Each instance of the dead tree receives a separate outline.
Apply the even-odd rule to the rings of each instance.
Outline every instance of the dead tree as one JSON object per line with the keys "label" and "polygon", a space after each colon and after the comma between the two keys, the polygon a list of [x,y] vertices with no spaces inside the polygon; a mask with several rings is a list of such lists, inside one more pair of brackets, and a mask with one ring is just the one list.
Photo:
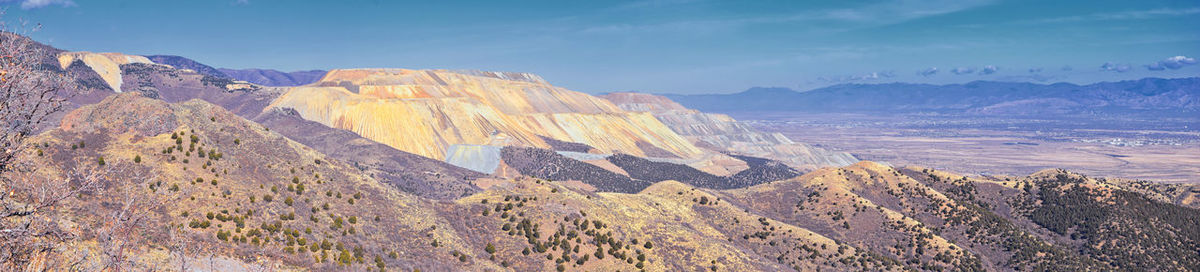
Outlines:
{"label": "dead tree", "polygon": [[[128,162],[124,162],[116,165],[105,179],[110,188],[100,192],[100,197],[113,204],[111,209],[107,211],[101,226],[95,232],[97,241],[100,246],[104,257],[101,270],[108,271],[133,271],[135,264],[129,258],[130,251],[150,242],[148,236],[161,236],[165,241],[164,245],[170,254],[175,251],[173,242],[178,242],[180,258],[185,259],[189,251],[195,252],[196,248],[189,248],[189,237],[171,237],[185,234],[172,231],[183,231],[181,225],[175,226],[168,225],[161,228],[152,228],[154,221],[161,221],[163,214],[156,212],[164,210],[169,203],[183,199],[184,193],[165,190],[158,190],[148,193],[141,190],[152,184],[161,184],[161,178],[153,171]],[[181,263],[181,269],[186,270],[186,263]],[[156,262],[147,265],[158,265]]]}
{"label": "dead tree", "polygon": [[19,157],[32,147],[26,141],[50,115],[63,109],[66,100],[68,84],[68,75],[46,63],[54,57],[47,47],[35,42],[23,35],[33,31],[15,32],[0,22],[0,270],[27,270],[30,263],[36,260],[41,269],[53,269],[45,266],[54,264],[43,257],[58,249],[58,245],[71,238],[70,234],[60,230],[55,219],[55,211],[63,201],[73,197],[97,182],[99,177],[87,172],[76,172],[50,180],[38,177],[27,163],[20,161]]}
{"label": "dead tree", "polygon": [[6,26],[0,23],[0,174],[12,170],[17,155],[31,147],[25,141],[50,115],[62,110],[70,93],[67,89],[72,86],[67,74],[46,63],[50,59],[55,58],[47,47],[39,44],[25,36],[7,30]]}
{"label": "dead tree", "polygon": [[60,245],[75,238],[75,234],[63,230],[59,225],[58,207],[65,201],[85,192],[89,192],[98,188],[107,172],[90,167],[72,169],[65,177],[43,177],[39,174],[21,169],[10,171],[0,178],[3,188],[7,193],[0,194],[0,233],[0,269],[26,270],[27,266],[37,260],[42,269],[51,269],[58,266],[75,266],[79,263],[54,257],[60,255]]}

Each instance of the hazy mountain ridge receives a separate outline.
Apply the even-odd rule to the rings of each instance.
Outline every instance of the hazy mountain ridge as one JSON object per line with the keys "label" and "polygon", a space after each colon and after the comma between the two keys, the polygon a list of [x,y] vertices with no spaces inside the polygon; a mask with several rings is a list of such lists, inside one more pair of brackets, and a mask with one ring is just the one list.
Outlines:
{"label": "hazy mountain ridge", "polygon": [[155,63],[173,66],[173,67],[181,69],[190,69],[205,75],[225,78],[229,78],[230,76],[215,68],[185,57],[170,55],[149,55],[144,57],[146,57]]}
{"label": "hazy mountain ridge", "polygon": [[842,84],[799,93],[785,88],[752,88],[743,92],[731,94],[709,94],[693,95],[663,94],[668,98],[690,108],[715,112],[764,111],[832,112],[895,113],[929,112],[1012,115],[1057,113],[1067,114],[1145,112],[1194,112],[1200,110],[1200,78],[1180,78],[1174,79],[1144,78],[1146,79],[1078,85],[1066,83],[1044,84],[979,81],[962,84],[937,85],[900,83],[876,84]]}
{"label": "hazy mountain ridge", "polygon": [[243,81],[264,86],[297,86],[309,84],[317,81],[327,73],[327,71],[321,70],[313,70],[286,72],[270,69],[260,69],[254,68],[242,69],[216,68],[185,57],[172,55],[148,55],[147,58],[155,63],[173,66],[176,68],[193,70],[201,74],[221,78],[226,78]]}
{"label": "hazy mountain ridge", "polygon": [[231,78],[265,86],[295,86],[306,85],[320,80],[328,71],[323,70],[313,70],[286,72],[270,69],[257,69],[253,68],[243,69],[218,68],[217,70]]}

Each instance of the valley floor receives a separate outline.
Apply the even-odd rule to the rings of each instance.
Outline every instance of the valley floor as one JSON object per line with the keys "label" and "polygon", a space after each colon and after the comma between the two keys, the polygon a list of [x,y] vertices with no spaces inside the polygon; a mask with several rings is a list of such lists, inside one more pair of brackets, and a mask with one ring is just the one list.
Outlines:
{"label": "valley floor", "polygon": [[900,115],[888,116],[837,114],[763,113],[733,113],[736,118],[745,120],[764,131],[783,133],[791,139],[853,154],[860,159],[890,163],[897,166],[914,165],[935,165],[942,169],[961,173],[1023,175],[1047,168],[1061,168],[1093,176],[1120,177],[1174,183],[1200,183],[1200,121],[1193,119],[1178,119],[1146,120],[1131,118],[1054,119]]}

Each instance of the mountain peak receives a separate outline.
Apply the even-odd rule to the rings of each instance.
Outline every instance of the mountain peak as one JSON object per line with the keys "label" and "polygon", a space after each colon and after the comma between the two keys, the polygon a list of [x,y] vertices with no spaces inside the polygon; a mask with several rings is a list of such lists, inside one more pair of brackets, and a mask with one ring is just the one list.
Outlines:
{"label": "mountain peak", "polygon": [[320,80],[327,72],[323,70],[313,70],[286,72],[270,69],[258,69],[254,68],[246,69],[238,69],[218,68],[220,72],[226,74],[234,79],[245,81],[256,84],[267,86],[295,86],[306,85]]}
{"label": "mountain peak", "polygon": [[215,68],[185,57],[172,55],[147,55],[146,58],[155,63],[173,66],[173,67],[183,69],[189,69],[201,74],[218,77],[228,78],[229,76]]}

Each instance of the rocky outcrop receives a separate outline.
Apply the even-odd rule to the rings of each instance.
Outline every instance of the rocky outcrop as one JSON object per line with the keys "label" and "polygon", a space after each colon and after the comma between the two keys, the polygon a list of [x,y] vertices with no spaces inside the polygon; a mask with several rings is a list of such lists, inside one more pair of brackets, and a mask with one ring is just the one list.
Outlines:
{"label": "rocky outcrop", "polygon": [[350,130],[368,138],[402,150],[441,160],[446,159],[446,149],[455,144],[514,146],[552,148],[542,136],[561,141],[585,144],[603,152],[619,152],[641,156],[662,153],[681,158],[698,158],[704,152],[670,129],[649,113],[624,111],[607,100],[549,85],[537,76],[517,73],[461,72],[442,70],[372,69],[332,70],[321,81],[305,86],[291,88],[272,103],[271,107],[295,108],[304,118],[333,127]]}
{"label": "rocky outcrop", "polygon": [[801,143],[797,143],[778,133],[766,133],[755,130],[747,124],[738,121],[727,115],[706,113],[687,108],[662,96],[637,93],[611,93],[603,96],[625,110],[650,113],[675,132],[691,140],[695,145],[720,152],[729,152],[779,160],[795,167],[812,169],[824,166],[843,166],[859,161],[848,153],[831,151]]}

